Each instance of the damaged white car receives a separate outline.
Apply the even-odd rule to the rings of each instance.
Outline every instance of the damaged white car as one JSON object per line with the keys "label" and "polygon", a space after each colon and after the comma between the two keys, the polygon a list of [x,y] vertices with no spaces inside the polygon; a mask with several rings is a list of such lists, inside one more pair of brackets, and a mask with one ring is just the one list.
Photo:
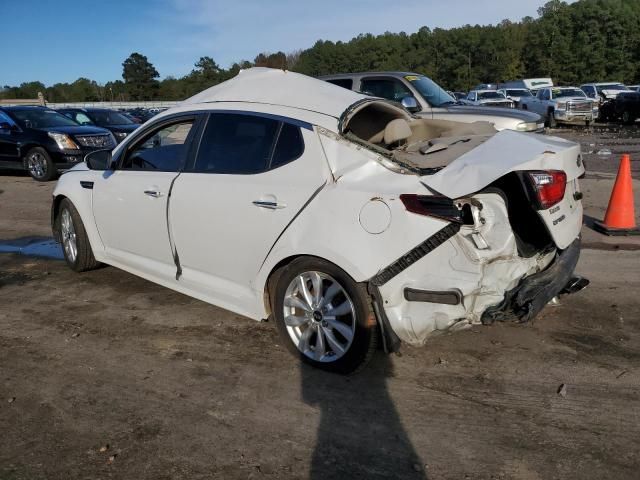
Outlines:
{"label": "damaged white car", "polygon": [[256,67],[197,95],[149,121],[112,151],[93,152],[83,163],[62,176],[53,194],[52,219],[54,235],[63,245],[66,262],[76,271],[89,270],[102,262],[254,319],[273,318],[288,347],[305,362],[331,371],[351,373],[366,363],[380,343],[386,351],[395,351],[402,342],[420,346],[435,332],[509,319],[524,321],[533,318],[558,292],[577,290],[586,283],[572,276],[578,257],[582,210],[578,179],[584,172],[578,144],[554,138],[505,130],[497,133],[489,123],[464,123],[416,118],[397,105],[291,72]]}

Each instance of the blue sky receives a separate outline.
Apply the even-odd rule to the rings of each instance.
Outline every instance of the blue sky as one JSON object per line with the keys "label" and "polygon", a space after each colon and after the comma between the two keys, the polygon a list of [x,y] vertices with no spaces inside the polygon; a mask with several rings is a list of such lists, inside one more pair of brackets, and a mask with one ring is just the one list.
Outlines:
{"label": "blue sky", "polygon": [[123,60],[135,51],[145,54],[156,67],[162,77],[183,75],[189,72],[199,57],[209,55],[225,68],[242,59],[252,60],[259,52],[289,51],[311,46],[319,39],[346,41],[360,33],[415,32],[422,26],[447,28],[467,24],[493,24],[505,18],[517,20],[527,15],[536,16],[536,10],[547,0],[321,0],[160,0],[0,0],[1,36],[4,45],[0,58],[0,85],[15,85],[25,81],[40,80],[49,85],[58,82],[70,82],[83,75],[101,83],[121,78]]}

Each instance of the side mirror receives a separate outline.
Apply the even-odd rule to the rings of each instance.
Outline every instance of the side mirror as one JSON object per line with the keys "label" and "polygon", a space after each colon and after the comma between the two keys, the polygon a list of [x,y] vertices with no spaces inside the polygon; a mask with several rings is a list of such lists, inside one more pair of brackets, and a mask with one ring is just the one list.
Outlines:
{"label": "side mirror", "polygon": [[407,96],[403,98],[402,98],[401,102],[402,106],[412,113],[420,110],[420,107],[415,97],[411,96]]}
{"label": "side mirror", "polygon": [[89,169],[101,171],[110,170],[112,165],[112,154],[111,150],[106,149],[104,150],[98,150],[90,153],[86,155],[84,159]]}

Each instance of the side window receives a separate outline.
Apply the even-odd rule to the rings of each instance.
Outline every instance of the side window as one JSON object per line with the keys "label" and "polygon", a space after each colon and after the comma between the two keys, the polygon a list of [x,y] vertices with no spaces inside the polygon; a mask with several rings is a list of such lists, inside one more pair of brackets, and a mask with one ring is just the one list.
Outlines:
{"label": "side window", "polygon": [[470,101],[475,101],[475,94],[474,92],[470,92],[468,95],[467,99]]}
{"label": "side window", "polygon": [[340,79],[331,79],[327,80],[327,82],[347,89],[351,90],[353,86],[353,80],[348,78],[342,78]]}
{"label": "side window", "polygon": [[544,90],[542,89],[538,91],[537,98],[541,100],[543,99],[544,94]]}
{"label": "side window", "polygon": [[300,157],[304,150],[304,144],[299,127],[270,118],[238,113],[212,113],[203,134],[194,169],[196,172],[226,174],[257,174],[279,167]]}
{"label": "side window", "polygon": [[15,123],[8,115],[1,111],[0,112],[0,123],[7,123],[12,126],[16,124]]}
{"label": "side window", "polygon": [[75,113],[75,117],[72,117],[76,122],[82,125],[92,125],[93,123],[89,117],[85,114],[81,112]]}
{"label": "side window", "polygon": [[279,122],[272,119],[253,115],[215,113],[210,116],[201,141],[194,171],[202,172],[236,174],[253,174],[262,172],[267,169],[276,138]]}
{"label": "side window", "polygon": [[148,134],[127,153],[120,168],[128,170],[177,171],[182,167],[186,158],[188,148],[187,139],[193,125],[192,119],[166,125]]}
{"label": "side window", "polygon": [[380,97],[399,102],[404,98],[412,95],[411,91],[397,79],[362,79],[360,90],[365,93],[375,96]]}
{"label": "side window", "polygon": [[542,91],[542,99],[545,100],[550,100],[550,94],[549,90],[546,89]]}
{"label": "side window", "polygon": [[295,160],[301,156],[304,150],[304,143],[300,127],[287,123],[282,123],[282,127],[279,134],[276,144],[272,160],[271,159],[270,169],[274,169]]}

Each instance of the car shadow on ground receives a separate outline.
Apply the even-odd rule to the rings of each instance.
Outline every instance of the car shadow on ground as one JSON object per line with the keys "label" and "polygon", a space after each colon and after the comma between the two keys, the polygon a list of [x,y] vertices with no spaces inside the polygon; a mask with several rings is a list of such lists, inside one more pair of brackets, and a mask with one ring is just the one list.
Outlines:
{"label": "car shadow on ground", "polygon": [[305,365],[301,366],[302,396],[304,401],[320,409],[320,419],[308,478],[312,480],[329,479],[384,478],[427,479],[424,467],[425,459],[421,459],[415,451],[387,389],[387,379],[393,375],[393,366],[388,355],[378,352],[364,371],[349,377],[343,377],[323,372]]}

